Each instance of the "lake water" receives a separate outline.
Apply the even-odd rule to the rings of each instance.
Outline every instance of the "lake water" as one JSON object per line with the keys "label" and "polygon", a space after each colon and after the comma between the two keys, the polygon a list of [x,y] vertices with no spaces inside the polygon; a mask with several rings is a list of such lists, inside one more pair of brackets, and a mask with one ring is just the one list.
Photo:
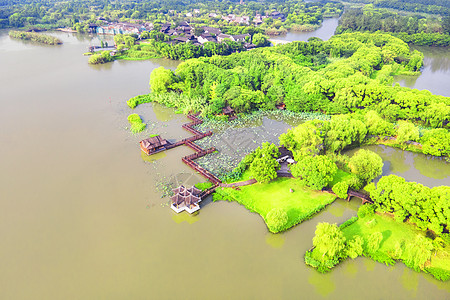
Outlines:
{"label": "lake water", "polygon": [[323,40],[327,40],[333,36],[338,25],[339,18],[331,18],[327,19],[324,19],[321,27],[314,31],[310,32],[295,32],[293,31],[289,32],[285,35],[275,37],[276,40],[295,41],[306,41],[312,37],[317,37]]}
{"label": "lake water", "polygon": [[[124,103],[129,97],[148,92],[149,73],[158,66],[176,68],[177,62],[165,60],[138,61],[121,61],[99,66],[90,66],[82,55],[90,44],[99,42],[88,37],[62,33],[54,33],[65,42],[60,46],[44,46],[10,39],[5,31],[0,31],[0,158],[0,239],[0,267],[0,299],[296,299],[352,299],[362,295],[370,299],[446,299],[450,290],[449,284],[436,281],[432,277],[412,271],[400,264],[394,267],[388,267],[364,258],[346,261],[329,274],[323,275],[304,265],[303,255],[311,246],[316,224],[323,221],[340,223],[355,215],[360,202],[338,200],[312,219],[282,234],[269,234],[262,219],[236,203],[206,201],[198,215],[175,214],[155,186],[160,180],[193,185],[201,179],[181,162],[181,156],[192,153],[187,147],[180,147],[150,158],[142,155],[138,144],[139,140],[151,133],[160,133],[171,140],[191,136],[180,127],[188,118],[160,105],[145,104],[136,110],[150,126],[145,134],[133,135],[128,132],[126,118],[132,111]],[[249,136],[257,129],[249,127]],[[395,161],[404,159],[394,155]],[[436,176],[428,173],[424,177]]]}
{"label": "lake water", "polygon": [[425,89],[430,91],[435,94],[450,97],[450,47],[424,47],[414,46],[413,48],[418,50],[424,53],[424,65],[421,71],[422,73],[417,76],[396,76],[395,81],[399,83],[400,85],[421,90]]}

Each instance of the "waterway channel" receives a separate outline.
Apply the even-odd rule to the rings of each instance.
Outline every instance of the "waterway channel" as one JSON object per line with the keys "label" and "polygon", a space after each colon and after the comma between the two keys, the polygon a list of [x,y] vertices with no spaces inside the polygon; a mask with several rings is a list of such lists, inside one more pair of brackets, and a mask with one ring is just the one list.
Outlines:
{"label": "waterway channel", "polygon": [[[155,186],[162,179],[188,185],[202,180],[181,162],[180,156],[193,152],[186,147],[179,147],[149,159],[140,153],[138,141],[150,133],[160,133],[171,140],[189,136],[180,126],[189,120],[168,108],[150,104],[142,105],[136,110],[149,125],[148,131],[139,135],[130,135],[126,118],[131,112],[124,102],[130,97],[148,92],[149,73],[158,66],[175,68],[178,63],[170,60],[120,61],[96,67],[87,65],[87,58],[82,56],[90,43],[99,43],[95,38],[64,33],[53,33],[65,42],[60,46],[45,46],[10,39],[5,31],[0,31],[0,158],[0,236],[2,243],[0,250],[0,299],[290,299],[294,298],[317,299],[350,299],[362,296],[374,299],[443,299],[448,297],[450,286],[425,275],[413,272],[400,264],[390,268],[362,257],[343,263],[329,274],[321,275],[303,263],[303,255],[310,247],[316,224],[324,221],[341,223],[356,213],[360,202],[338,200],[312,219],[283,234],[269,234],[261,218],[235,203],[222,202],[205,204],[198,215],[174,214]],[[395,155],[388,159],[411,166],[403,175],[416,167],[409,161]],[[422,175],[431,179],[435,173]],[[250,133],[258,127],[249,126]]]}

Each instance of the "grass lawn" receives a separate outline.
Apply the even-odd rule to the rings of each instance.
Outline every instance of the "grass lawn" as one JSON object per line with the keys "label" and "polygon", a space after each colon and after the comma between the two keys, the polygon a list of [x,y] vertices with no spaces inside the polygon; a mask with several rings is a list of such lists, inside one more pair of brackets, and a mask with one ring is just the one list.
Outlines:
{"label": "grass lawn", "polygon": [[[257,183],[252,185],[240,187],[241,191],[228,188],[217,189],[213,200],[222,200],[235,201],[243,205],[248,209],[261,215],[265,221],[268,213],[274,208],[281,208],[288,214],[288,220],[284,227],[280,231],[284,231],[309,218],[316,213],[335,200],[335,196],[331,194],[315,191],[303,186],[300,180],[289,178],[277,178],[269,183],[263,184]],[[272,232],[276,231],[269,227]],[[289,189],[293,190],[292,194]]]}
{"label": "grass lawn", "polygon": [[333,186],[339,182],[343,182],[351,178],[352,178],[352,174],[344,171],[340,169],[338,169],[332,181],[332,182],[328,185],[332,187]]}
{"label": "grass lawn", "polygon": [[[378,253],[384,256],[391,256],[392,253],[397,242],[403,242],[407,243],[414,240],[418,234],[425,235],[423,231],[418,230],[414,225],[406,223],[401,223],[397,222],[391,217],[387,215],[380,215],[376,214],[371,216],[367,216],[359,219],[354,223],[342,229],[343,233],[347,240],[351,240],[356,235],[360,235],[365,241],[373,232],[381,232],[383,236]],[[440,273],[441,271],[450,272],[450,245],[446,245],[446,247],[437,251],[433,251],[431,262],[424,268],[435,276],[435,273],[433,269]],[[404,251],[401,257],[402,260],[406,258]]]}

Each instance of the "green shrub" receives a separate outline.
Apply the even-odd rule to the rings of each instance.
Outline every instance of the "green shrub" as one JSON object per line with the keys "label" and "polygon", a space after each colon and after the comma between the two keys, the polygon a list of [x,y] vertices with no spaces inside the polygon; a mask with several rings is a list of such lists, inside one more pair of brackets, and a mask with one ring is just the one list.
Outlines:
{"label": "green shrub", "polygon": [[439,268],[435,268],[431,267],[432,268],[427,268],[426,271],[432,275],[437,279],[442,281],[446,281],[450,279],[450,271],[448,270],[443,269]]}
{"label": "green shrub", "polygon": [[349,186],[346,182],[339,182],[333,186],[332,189],[335,194],[340,198],[344,199],[347,198],[348,194],[347,194]]}
{"label": "green shrub", "polygon": [[195,184],[195,187],[203,191],[204,191],[212,187],[213,185],[212,183],[208,181],[208,182],[199,183]]}
{"label": "green shrub", "polygon": [[276,233],[282,231],[284,227],[288,221],[288,217],[287,212],[280,208],[273,208],[267,215],[265,219],[268,227],[271,232]]}
{"label": "green shrub", "polygon": [[402,256],[404,248],[404,241],[398,242],[398,240],[395,244],[394,248],[390,253],[392,258],[395,259],[400,259]]}
{"label": "green shrub", "polygon": [[354,259],[359,256],[362,255],[363,251],[364,240],[358,235],[357,234],[354,238],[347,243],[347,247],[346,252],[347,250],[347,254],[350,258]]}
{"label": "green shrub", "polygon": [[371,216],[374,215],[375,211],[375,206],[371,204],[364,204],[366,205],[361,205],[358,210],[358,216],[359,218],[363,218],[367,216]]}
{"label": "green shrub", "polygon": [[377,251],[379,249],[383,236],[381,232],[373,232],[369,237],[366,245],[366,249],[369,253],[373,253]]}
{"label": "green shrub", "polygon": [[358,216],[353,216],[353,217],[341,224],[339,227],[341,230],[347,227],[352,224],[358,220]]}

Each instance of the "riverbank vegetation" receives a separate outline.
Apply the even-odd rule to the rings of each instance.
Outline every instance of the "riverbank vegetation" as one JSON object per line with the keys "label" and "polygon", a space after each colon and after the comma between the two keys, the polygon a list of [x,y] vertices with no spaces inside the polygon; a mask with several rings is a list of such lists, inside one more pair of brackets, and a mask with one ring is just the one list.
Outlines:
{"label": "riverbank vegetation", "polygon": [[[319,111],[325,114],[342,114],[374,110],[386,121],[406,120],[432,127],[449,127],[450,98],[434,95],[427,91],[420,91],[398,86],[391,86],[394,74],[418,72],[423,63],[423,54],[417,51],[411,51],[403,41],[387,34],[375,33],[350,33],[332,37],[329,41],[313,40],[309,42],[295,42],[280,46],[233,54],[225,57],[219,56],[189,60],[179,65],[175,72],[169,70],[170,74],[161,77],[166,78],[151,86],[152,92],[157,94],[178,93],[197,98],[201,103],[203,115],[214,115],[221,114],[223,108],[228,105],[238,112],[246,113],[256,110],[274,110],[276,105],[285,104],[286,109],[297,112]],[[160,77],[163,70],[159,68],[152,71],[152,77]],[[186,109],[186,102],[173,103],[177,108]]]}
{"label": "riverbank vegetation", "polygon": [[386,8],[409,12],[433,14],[446,16],[450,16],[450,5],[448,2],[439,0],[346,0],[345,2],[353,3],[357,3],[372,4],[378,8]]}
{"label": "riverbank vegetation", "polygon": [[312,190],[304,186],[300,180],[287,178],[278,178],[270,182],[239,187],[240,190],[229,188],[218,188],[213,196],[214,201],[224,200],[233,201],[245,206],[248,210],[260,214],[271,232],[275,233],[284,231],[309,218],[335,200],[335,195]]}
{"label": "riverbank vegetation", "polygon": [[357,9],[348,9],[342,16],[339,21],[339,25],[336,30],[336,34],[355,31],[364,31],[375,32],[380,31],[390,33],[408,43],[417,45],[428,46],[450,46],[450,18],[442,18],[438,16],[405,15],[385,9],[375,9],[371,4]]}
{"label": "riverbank vegetation", "polygon": [[[448,232],[450,216],[450,187],[446,186],[436,187],[431,189],[413,182],[407,182],[402,178],[391,175],[382,178],[377,185],[376,189],[372,188],[371,195],[375,205],[364,205],[360,207],[357,217],[353,217],[339,227],[326,223],[320,223],[317,227],[316,234],[313,240],[314,248],[305,254],[305,262],[321,272],[329,272],[335,265],[349,257],[353,259],[362,255],[388,265],[394,265],[397,261],[401,261],[414,270],[428,272],[441,281],[450,279],[450,236]],[[413,193],[408,192],[407,189],[414,189]]]}
{"label": "riverbank vegetation", "polygon": [[12,30],[8,33],[10,37],[25,40],[29,40],[31,41],[49,45],[56,45],[63,44],[61,40],[55,37],[49,35],[38,33],[32,32],[18,31]]}

